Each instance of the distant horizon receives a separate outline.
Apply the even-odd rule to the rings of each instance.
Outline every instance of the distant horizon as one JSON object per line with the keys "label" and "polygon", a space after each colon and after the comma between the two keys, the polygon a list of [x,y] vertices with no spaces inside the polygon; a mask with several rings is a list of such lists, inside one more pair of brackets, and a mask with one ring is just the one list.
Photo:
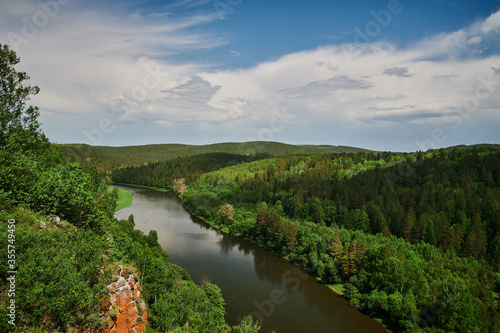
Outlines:
{"label": "distant horizon", "polygon": [[[127,145],[118,146],[106,145],[92,145],[84,143],[60,143],[52,142],[53,144],[60,145],[87,145],[93,147],[110,147],[112,148],[129,147],[150,146],[155,145],[174,145],[197,146],[205,146],[222,144],[243,143],[274,143],[287,145],[294,146],[312,146],[337,147],[341,147],[354,148],[376,152],[391,152],[414,153],[420,150],[410,151],[401,151],[379,150],[375,150],[364,147],[359,146],[345,145],[321,144],[310,144],[306,143],[302,144],[292,144],[284,142],[274,141],[245,141],[241,142],[231,141],[226,141],[224,142],[218,142],[202,144],[189,144],[176,142],[168,143],[151,143],[147,144]],[[500,143],[489,143],[481,142],[483,143],[465,144],[459,144],[435,149],[433,150],[445,149],[464,146],[466,147],[484,145],[500,146]],[[434,149],[427,149],[430,150]]]}

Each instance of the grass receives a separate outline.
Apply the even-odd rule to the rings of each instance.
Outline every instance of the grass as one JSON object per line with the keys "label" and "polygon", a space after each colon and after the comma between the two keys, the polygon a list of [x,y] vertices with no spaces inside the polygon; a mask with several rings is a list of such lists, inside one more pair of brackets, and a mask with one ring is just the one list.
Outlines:
{"label": "grass", "polygon": [[327,284],[328,287],[337,294],[341,296],[343,296],[345,291],[345,286],[342,284]]}
{"label": "grass", "polygon": [[133,200],[132,193],[128,191],[118,188],[118,196],[117,205],[114,211],[118,211],[122,209],[131,205],[132,205]]}

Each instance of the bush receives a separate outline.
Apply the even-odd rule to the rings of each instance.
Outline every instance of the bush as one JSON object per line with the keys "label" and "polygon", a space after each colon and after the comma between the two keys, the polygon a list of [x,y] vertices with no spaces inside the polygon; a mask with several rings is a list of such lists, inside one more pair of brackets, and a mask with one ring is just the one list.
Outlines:
{"label": "bush", "polygon": [[240,324],[231,328],[231,333],[257,333],[260,329],[260,327],[257,322],[254,323],[252,316],[248,315],[243,318],[243,319],[240,323]]}
{"label": "bush", "polygon": [[[7,234],[7,227],[6,218],[12,218],[16,220],[15,238],[16,242],[16,261],[19,267],[16,277],[16,304],[18,308],[16,322],[31,327],[42,323],[46,323],[47,328],[58,329],[74,326],[83,326],[89,319],[92,314],[100,311],[99,298],[104,294],[106,289],[100,271],[105,244],[101,238],[92,232],[74,228],[64,231],[47,222],[45,229],[39,229],[40,221],[44,218],[26,209],[18,208],[10,214],[3,210],[0,226],[0,233]],[[2,251],[2,256],[0,279],[5,281],[7,268],[5,255]],[[0,239],[1,248],[7,248],[7,237]],[[0,288],[0,292],[4,292],[7,285],[3,282]]]}

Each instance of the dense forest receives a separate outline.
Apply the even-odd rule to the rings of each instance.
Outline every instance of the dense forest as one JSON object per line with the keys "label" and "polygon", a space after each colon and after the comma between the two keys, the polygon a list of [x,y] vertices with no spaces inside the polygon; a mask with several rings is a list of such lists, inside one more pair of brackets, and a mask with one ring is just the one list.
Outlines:
{"label": "dense forest", "polygon": [[113,147],[107,146],[92,146],[84,144],[62,144],[58,145],[69,159],[73,161],[83,163],[91,161],[97,165],[100,170],[106,171],[129,166],[140,166],[154,162],[163,162],[168,160],[196,155],[216,153],[222,153],[238,155],[253,156],[257,154],[266,154],[274,156],[301,154],[308,153],[321,154],[326,153],[349,152],[369,152],[369,150],[354,147],[342,146],[320,145],[293,145],[276,142],[258,141],[253,142],[230,142],[202,145],[168,144],[157,144],[134,146]]}
{"label": "dense forest", "polygon": [[[107,286],[120,277],[115,274],[117,267],[134,274],[141,284],[146,307],[148,314],[147,332],[256,332],[258,328],[247,315],[239,326],[231,328],[225,323],[224,301],[217,286],[208,282],[198,285],[193,282],[185,270],[168,262],[169,256],[160,248],[155,230],[146,235],[134,228],[133,216],[122,222],[114,218],[117,190],[111,190],[96,166],[91,163],[81,164],[68,161],[59,147],[50,143],[40,128],[38,108],[25,105],[30,96],[38,93],[39,88],[25,84],[29,78],[26,73],[16,71],[14,67],[20,60],[7,45],[0,45],[0,232],[0,296],[0,332],[92,332],[109,327],[107,314],[111,305]],[[108,316],[116,316],[120,309],[114,307]]]}
{"label": "dense forest", "polygon": [[[343,292],[354,305],[380,319],[393,331],[432,332],[497,332],[500,328],[500,319],[497,294],[500,290],[500,150],[495,146],[484,145],[415,153],[345,153],[275,157],[236,165],[200,175],[198,168],[186,168],[178,174],[191,181],[179,186],[178,178],[165,187],[174,187],[192,212],[225,231],[251,240],[302,267],[325,283]],[[150,171],[144,165],[141,182],[151,181],[154,174],[153,163]],[[122,171],[116,169],[115,175],[123,176]]]}
{"label": "dense forest", "polygon": [[114,183],[128,183],[136,185],[160,188],[172,188],[174,180],[183,178],[185,183],[190,183],[199,178],[202,174],[240,163],[263,159],[272,156],[268,154],[261,154],[243,155],[224,153],[206,153],[203,154],[177,158],[161,162],[153,162],[137,167],[129,166],[113,170],[112,175],[112,179]]}

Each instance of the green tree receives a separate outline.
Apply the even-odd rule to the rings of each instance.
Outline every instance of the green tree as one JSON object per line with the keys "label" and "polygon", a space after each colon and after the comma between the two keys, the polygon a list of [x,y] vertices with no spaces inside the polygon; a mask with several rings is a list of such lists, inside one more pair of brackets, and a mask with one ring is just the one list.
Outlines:
{"label": "green tree", "polygon": [[475,258],[481,257],[486,251],[487,241],[486,236],[483,229],[483,224],[479,215],[476,214],[473,219],[473,223],[465,240],[465,249],[466,255],[471,256]]}
{"label": "green tree", "polygon": [[[15,201],[30,201],[36,193],[36,182],[42,172],[53,164],[61,161],[62,156],[54,150],[41,130],[38,120],[39,113],[38,108],[31,106],[27,107],[26,103],[31,96],[38,93],[39,88],[28,85],[24,82],[30,78],[26,73],[16,71],[14,66],[18,64],[19,60],[14,51],[10,50],[8,46],[0,44],[0,188]],[[12,197],[13,193],[17,197]]]}
{"label": "green tree", "polygon": [[26,73],[17,71],[14,66],[18,64],[20,60],[14,51],[10,49],[8,45],[4,45],[0,44],[0,148],[9,150],[9,146],[15,142],[15,146],[30,150],[39,148],[42,146],[47,147],[48,141],[40,128],[40,124],[38,121],[39,111],[37,107],[33,106],[26,106],[26,102],[29,100],[31,95],[36,95],[39,91],[39,87],[28,85],[24,82],[30,78]]}
{"label": "green tree", "polygon": [[369,226],[370,220],[369,222],[369,217],[365,210],[361,209],[356,209],[354,212],[352,227],[355,230],[360,230],[364,232],[368,232],[369,230]]}
{"label": "green tree", "polygon": [[450,278],[443,283],[443,290],[437,303],[436,308],[441,309],[442,314],[438,318],[437,323],[447,332],[480,332],[481,330],[477,324],[477,320],[480,304],[479,306],[478,301],[473,298],[466,285],[462,280],[454,278]]}
{"label": "green tree", "polygon": [[406,217],[404,223],[404,227],[403,234],[406,241],[410,241],[411,239],[412,231],[416,223],[416,217],[415,212],[412,207],[407,211]]}

